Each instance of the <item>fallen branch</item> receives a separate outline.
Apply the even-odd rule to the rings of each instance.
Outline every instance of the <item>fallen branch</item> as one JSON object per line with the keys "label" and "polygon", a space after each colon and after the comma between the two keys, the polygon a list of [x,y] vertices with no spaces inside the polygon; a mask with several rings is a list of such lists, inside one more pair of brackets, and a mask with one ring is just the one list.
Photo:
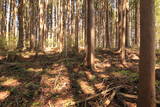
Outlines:
{"label": "fallen branch", "polygon": [[[110,88],[101,92],[101,93],[96,94],[86,98],[86,99],[81,100],[74,103],[73,105],[79,104],[83,102],[85,102],[89,100],[93,99],[101,95],[103,95],[115,89],[116,90],[120,88],[122,88],[122,86],[118,86],[116,87]],[[112,95],[113,97],[114,99],[114,95]]]}
{"label": "fallen branch", "polygon": [[139,96],[135,95],[125,93],[119,92],[118,94],[128,98],[135,99],[139,98],[137,97]]}
{"label": "fallen branch", "polygon": [[114,98],[118,90],[114,90],[109,99],[107,98],[106,102],[105,100],[104,102],[105,106],[111,105],[110,104]]}
{"label": "fallen branch", "polygon": [[[128,94],[120,92],[118,93],[116,94],[118,94],[128,98],[134,99],[138,99],[138,96],[136,95]],[[156,104],[160,104],[160,100],[159,102],[157,99],[155,100]]]}

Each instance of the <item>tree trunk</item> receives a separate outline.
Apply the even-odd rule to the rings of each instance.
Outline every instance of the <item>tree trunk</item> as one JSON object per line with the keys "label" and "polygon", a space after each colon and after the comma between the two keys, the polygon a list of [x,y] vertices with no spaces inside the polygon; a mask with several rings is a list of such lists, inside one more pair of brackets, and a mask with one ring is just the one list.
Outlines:
{"label": "tree trunk", "polygon": [[77,53],[78,51],[79,46],[77,45],[79,45],[78,42],[78,32],[79,28],[78,30],[79,24],[79,1],[80,0],[76,1],[76,9],[75,22],[75,48]]}
{"label": "tree trunk", "polygon": [[130,41],[129,28],[129,7],[128,0],[126,0],[126,4],[127,2],[126,7],[126,33],[125,31],[126,38],[125,42],[126,44],[125,45],[128,49],[130,46]]}
{"label": "tree trunk", "polygon": [[87,0],[88,11],[87,22],[87,55],[86,53],[87,57],[86,55],[87,59],[86,57],[87,61],[87,66],[89,66],[93,71],[94,67],[94,54],[95,54],[94,50],[95,46],[94,47],[95,43],[95,13],[94,4],[94,0]]}
{"label": "tree trunk", "polygon": [[44,47],[44,2],[45,1],[41,0],[39,2],[39,22],[40,20],[39,24],[40,22],[39,26],[40,30],[39,28],[39,36],[38,49],[39,51],[43,51]]}
{"label": "tree trunk", "polygon": [[64,51],[63,50],[64,42],[63,43],[64,39],[63,37],[64,35],[64,11],[63,13],[64,9],[64,6],[63,8],[64,4],[64,1],[62,0],[60,0],[60,5],[59,3],[60,7],[60,15],[61,13],[60,20],[60,29],[59,42],[60,42],[59,47],[60,52]]}
{"label": "tree trunk", "polygon": [[105,0],[106,10],[105,14],[106,16],[105,29],[106,43],[106,48],[110,48],[109,34],[108,25],[108,11],[109,13],[108,9],[109,11],[108,4],[108,0],[107,1]]}
{"label": "tree trunk", "polygon": [[140,16],[141,23],[140,21],[141,27],[141,32],[140,30],[141,35],[140,48],[140,66],[139,70],[140,72],[139,89],[138,106],[139,107],[156,107],[155,98],[155,15],[154,4],[154,0],[141,0],[140,5],[140,10],[141,18]]}
{"label": "tree trunk", "polygon": [[32,12],[31,13],[31,14],[30,19],[31,17],[30,22],[30,50],[34,50],[35,48],[35,25],[31,23],[35,23],[35,18],[34,20],[35,16],[35,9],[34,11],[35,7],[34,5],[35,5],[33,1],[34,0],[30,0],[30,7]]}
{"label": "tree trunk", "polygon": [[18,13],[19,27],[19,37],[17,47],[17,49],[21,51],[22,49],[23,51],[24,45],[24,35],[23,22],[23,12],[24,14],[23,9],[23,4],[24,6],[23,1],[24,0],[20,0],[19,2]]}
{"label": "tree trunk", "polygon": [[136,6],[135,19],[135,45],[139,47],[140,43],[140,3],[138,0]]}

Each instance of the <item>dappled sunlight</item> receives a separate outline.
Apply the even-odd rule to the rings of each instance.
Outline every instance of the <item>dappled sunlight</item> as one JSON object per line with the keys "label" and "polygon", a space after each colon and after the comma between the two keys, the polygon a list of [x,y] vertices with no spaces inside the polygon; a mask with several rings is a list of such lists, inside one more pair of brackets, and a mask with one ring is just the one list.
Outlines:
{"label": "dappled sunlight", "polygon": [[110,77],[109,75],[105,74],[98,74],[98,78],[99,77],[103,79],[106,79]]}
{"label": "dappled sunlight", "polygon": [[87,77],[87,79],[91,80],[95,80],[96,78],[97,77],[90,72],[86,71],[84,71]]}
{"label": "dappled sunlight", "polygon": [[110,66],[112,65],[108,62],[104,63],[103,62],[103,66],[106,68],[112,67]]}
{"label": "dappled sunlight", "polygon": [[111,73],[114,77],[119,78],[121,78],[125,76],[126,75],[121,74],[123,73],[117,72],[113,72]]}
{"label": "dappled sunlight", "polygon": [[65,65],[61,64],[53,64],[52,67],[52,71],[55,72],[67,71],[67,67]]}
{"label": "dappled sunlight", "polygon": [[8,91],[0,91],[0,101],[4,101],[7,97],[9,97],[11,93]]}
{"label": "dappled sunlight", "polygon": [[57,105],[55,106],[58,107],[70,107],[70,106],[75,104],[75,100],[71,97],[66,97],[68,98],[64,97],[66,98],[57,98],[55,102],[54,100],[54,103],[51,103],[49,100],[48,105],[50,105],[50,107]]}
{"label": "dappled sunlight", "polygon": [[42,91],[47,92],[56,92],[60,93],[65,91],[69,89],[70,89],[70,82],[67,72],[63,71],[64,72],[60,71],[56,71],[56,72],[53,70],[43,75],[41,82],[42,85],[47,86],[45,89],[45,90]]}
{"label": "dappled sunlight", "polygon": [[29,51],[21,53],[21,57],[27,59],[28,59],[35,55],[37,53],[33,52],[30,52]]}
{"label": "dappled sunlight", "polygon": [[28,68],[27,71],[32,72],[42,72],[44,70],[41,68]]}
{"label": "dappled sunlight", "polygon": [[95,91],[93,87],[89,85],[89,83],[83,80],[79,80],[81,79],[77,80],[77,81],[80,86],[82,90],[85,94],[95,94]]}
{"label": "dappled sunlight", "polygon": [[77,72],[78,73],[79,72],[79,68],[77,67],[78,68],[73,68],[73,72]]}
{"label": "dappled sunlight", "polygon": [[96,63],[95,65],[97,69],[103,69],[104,67],[103,63]]}
{"label": "dappled sunlight", "polygon": [[6,78],[5,81],[0,83],[1,86],[14,87],[19,86],[21,84],[18,80],[11,78]]}
{"label": "dappled sunlight", "polygon": [[95,85],[93,85],[97,88],[96,89],[100,90],[105,88],[106,87],[104,83],[102,82],[100,83],[95,83]]}

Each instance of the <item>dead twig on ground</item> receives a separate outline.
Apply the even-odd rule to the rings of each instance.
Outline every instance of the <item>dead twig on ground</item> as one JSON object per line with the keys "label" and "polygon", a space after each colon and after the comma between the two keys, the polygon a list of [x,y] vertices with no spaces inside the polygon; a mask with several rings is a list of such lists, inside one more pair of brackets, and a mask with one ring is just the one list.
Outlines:
{"label": "dead twig on ground", "polygon": [[[117,90],[121,88],[122,88],[122,86],[118,86],[116,87],[110,88],[103,91],[99,93],[86,98],[86,99],[81,100],[74,103],[73,105],[76,105],[87,101],[98,97],[98,96],[106,94],[111,91],[113,90]],[[113,95],[117,93],[114,92],[111,98],[113,97],[113,99],[115,95]]]}
{"label": "dead twig on ground", "polygon": [[129,94],[125,93],[119,92],[116,94],[121,95],[125,97],[133,99],[137,99],[139,97],[136,95]]}
{"label": "dead twig on ground", "polygon": [[110,105],[110,104],[114,98],[116,94],[118,91],[119,90],[113,90],[112,94],[111,94],[110,98],[107,98],[104,102],[105,107],[106,106]]}

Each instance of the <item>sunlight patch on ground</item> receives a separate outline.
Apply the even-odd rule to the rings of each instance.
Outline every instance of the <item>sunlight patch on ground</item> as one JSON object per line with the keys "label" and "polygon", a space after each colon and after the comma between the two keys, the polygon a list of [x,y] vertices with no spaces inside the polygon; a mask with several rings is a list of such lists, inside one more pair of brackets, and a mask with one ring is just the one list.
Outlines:
{"label": "sunlight patch on ground", "polygon": [[79,68],[73,68],[73,72],[78,72],[79,70]]}
{"label": "sunlight patch on ground", "polygon": [[8,91],[4,91],[0,92],[0,101],[4,101],[6,98],[10,96],[10,92]]}
{"label": "sunlight patch on ground", "polygon": [[35,53],[33,52],[24,52],[26,53],[21,53],[21,55],[22,57],[27,59],[30,58],[30,57],[35,55]]}
{"label": "sunlight patch on ground", "polygon": [[105,87],[104,83],[97,83],[96,82],[95,87],[100,90],[101,89],[105,88],[106,86]]}
{"label": "sunlight patch on ground", "polygon": [[108,62],[107,62],[103,64],[105,68],[106,67],[108,68],[111,67],[111,64]]}
{"label": "sunlight patch on ground", "polygon": [[[49,101],[48,104],[49,105],[51,106],[49,107],[70,107],[70,106],[75,104],[75,103],[74,99],[69,97],[70,98],[57,98],[56,102],[53,104],[52,105]],[[57,106],[54,106],[55,105]]]}
{"label": "sunlight patch on ground", "polygon": [[63,71],[67,71],[67,67],[66,69],[65,65],[61,64],[62,65],[58,64],[53,64],[51,69],[53,70],[51,71],[58,71],[56,72]]}
{"label": "sunlight patch on ground", "polygon": [[91,73],[92,72],[84,71],[86,75],[89,80],[93,80],[96,79],[96,76]]}
{"label": "sunlight patch on ground", "polygon": [[28,68],[27,71],[34,72],[42,72],[44,70],[41,68]]}
{"label": "sunlight patch on ground", "polygon": [[[55,74],[56,73],[52,70],[52,71],[48,73],[52,75],[50,76],[47,74],[43,75],[42,80],[41,79],[42,84],[48,87],[49,90],[50,88],[50,91],[55,92],[59,92],[59,93],[68,89],[70,89],[70,82],[69,77],[68,77],[66,72],[65,71],[62,75],[62,72],[58,71],[60,72],[56,72],[59,74]],[[54,73],[54,74],[52,73],[53,71]]]}
{"label": "sunlight patch on ground", "polygon": [[54,89],[59,92],[69,89],[70,89],[70,82],[69,78],[65,76],[62,76],[58,79],[60,80],[55,81],[57,80],[55,78],[54,85]]}
{"label": "sunlight patch on ground", "polygon": [[85,94],[95,94],[95,89],[94,91],[93,87],[91,87],[88,83],[88,82],[81,80],[76,81],[78,82],[82,90]]}
{"label": "sunlight patch on ground", "polygon": [[6,79],[3,83],[2,81],[1,86],[14,87],[19,86],[21,84],[18,80],[11,78]]}
{"label": "sunlight patch on ground", "polygon": [[122,73],[118,72],[112,72],[112,73],[115,77],[120,78],[124,76]]}
{"label": "sunlight patch on ground", "polygon": [[96,65],[95,63],[96,68],[98,68],[103,69],[104,67],[105,66],[101,63],[97,63]]}
{"label": "sunlight patch on ground", "polygon": [[97,76],[104,79],[109,78],[109,75],[105,74],[100,74]]}
{"label": "sunlight patch on ground", "polygon": [[21,55],[22,57],[28,59],[26,58],[30,58],[30,55],[23,54]]}

